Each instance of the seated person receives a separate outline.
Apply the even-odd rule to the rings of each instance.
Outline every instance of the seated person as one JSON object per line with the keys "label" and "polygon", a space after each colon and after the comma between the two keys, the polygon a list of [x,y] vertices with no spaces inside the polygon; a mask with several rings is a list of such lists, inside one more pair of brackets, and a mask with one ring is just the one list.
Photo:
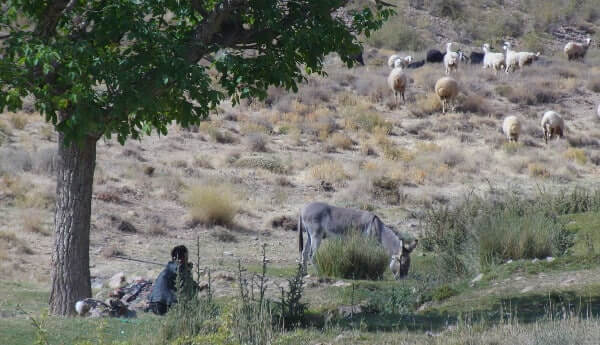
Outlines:
{"label": "seated person", "polygon": [[[191,269],[193,265],[187,262],[188,258],[188,252],[185,246],[181,245],[175,247],[171,252],[172,259],[158,276],[153,285],[152,290],[148,298],[149,304],[149,309],[154,313],[158,315],[164,315],[173,304],[177,303],[177,292],[186,294],[190,292],[190,296],[194,296],[197,291],[197,284],[194,282]],[[182,289],[176,288],[178,281]]]}

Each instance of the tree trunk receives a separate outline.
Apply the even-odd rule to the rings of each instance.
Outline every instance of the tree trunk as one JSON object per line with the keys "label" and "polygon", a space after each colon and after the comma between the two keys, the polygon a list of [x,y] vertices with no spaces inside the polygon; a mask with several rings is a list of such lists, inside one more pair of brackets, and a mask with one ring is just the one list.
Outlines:
{"label": "tree trunk", "polygon": [[96,156],[96,138],[87,137],[79,143],[73,143],[67,146],[64,142],[64,135],[59,132],[58,149],[58,162],[55,217],[54,246],[51,271],[52,286],[49,303],[50,307],[50,313],[54,315],[73,315],[75,302],[84,298],[91,297],[91,288],[89,264],[89,246],[92,190]]}

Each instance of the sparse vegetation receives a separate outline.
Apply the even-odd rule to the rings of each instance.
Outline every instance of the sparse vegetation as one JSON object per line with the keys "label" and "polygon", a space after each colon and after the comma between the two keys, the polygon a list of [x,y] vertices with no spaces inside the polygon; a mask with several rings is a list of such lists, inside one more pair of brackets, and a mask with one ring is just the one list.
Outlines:
{"label": "sparse vegetation", "polygon": [[324,181],[332,183],[340,183],[346,181],[349,177],[343,166],[339,163],[331,160],[327,160],[322,162],[315,165],[310,168],[310,176],[313,180],[320,181]]}

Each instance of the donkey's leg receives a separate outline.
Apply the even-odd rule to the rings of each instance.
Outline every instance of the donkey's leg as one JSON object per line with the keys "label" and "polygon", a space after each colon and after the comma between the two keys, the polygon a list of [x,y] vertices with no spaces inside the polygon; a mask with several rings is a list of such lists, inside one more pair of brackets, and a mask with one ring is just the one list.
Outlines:
{"label": "donkey's leg", "polygon": [[313,238],[311,245],[311,263],[314,264],[314,258],[317,251],[320,245],[320,243],[322,238],[322,236],[318,236],[318,235]]}
{"label": "donkey's leg", "polygon": [[312,249],[311,246],[312,241],[311,239],[312,237],[311,232],[307,226],[306,225],[308,224],[305,224],[307,239],[302,252],[302,264],[304,271],[306,271],[308,262],[309,254],[310,254]]}

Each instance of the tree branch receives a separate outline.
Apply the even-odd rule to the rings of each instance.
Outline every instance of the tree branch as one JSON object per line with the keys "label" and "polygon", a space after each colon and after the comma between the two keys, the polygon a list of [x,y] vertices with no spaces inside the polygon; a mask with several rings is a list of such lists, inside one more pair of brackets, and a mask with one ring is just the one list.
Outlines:
{"label": "tree branch", "polygon": [[75,6],[75,0],[57,0],[52,2],[46,9],[45,13],[42,19],[35,29],[35,35],[42,38],[46,39],[53,36],[56,31],[56,27],[60,18],[63,13],[67,8],[70,10]]}

